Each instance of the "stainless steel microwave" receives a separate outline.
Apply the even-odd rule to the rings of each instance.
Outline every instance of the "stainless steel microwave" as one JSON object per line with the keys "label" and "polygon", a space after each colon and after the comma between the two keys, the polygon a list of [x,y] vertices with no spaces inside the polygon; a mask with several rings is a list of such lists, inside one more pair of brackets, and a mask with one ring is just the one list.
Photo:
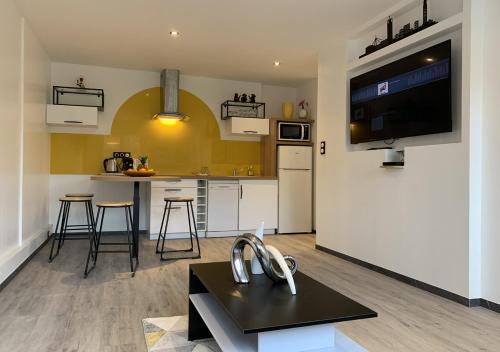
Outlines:
{"label": "stainless steel microwave", "polygon": [[302,141],[307,142],[311,141],[311,124],[304,122],[278,122],[278,141]]}

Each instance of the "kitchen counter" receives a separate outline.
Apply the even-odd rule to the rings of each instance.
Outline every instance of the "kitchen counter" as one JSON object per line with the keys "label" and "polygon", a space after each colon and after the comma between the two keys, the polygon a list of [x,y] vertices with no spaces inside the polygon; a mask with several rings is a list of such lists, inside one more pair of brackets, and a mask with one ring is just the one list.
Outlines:
{"label": "kitchen counter", "polygon": [[167,176],[160,176],[138,177],[133,177],[122,175],[93,175],[90,180],[97,181],[103,181],[126,182],[142,182],[163,181],[179,181],[181,177]]}
{"label": "kitchen counter", "polygon": [[208,175],[202,176],[204,175],[173,175],[170,177],[177,177],[183,179],[195,179],[218,180],[239,180],[243,179],[245,180],[249,179],[254,180],[276,180],[279,178],[276,176],[226,176]]}
{"label": "kitchen counter", "polygon": [[159,175],[148,177],[131,177],[123,175],[93,175],[90,180],[99,181],[105,181],[128,182],[136,182],[134,181],[142,182],[165,181],[174,181],[182,179],[222,180],[249,180],[247,179],[256,180],[278,180],[277,176],[220,176],[210,175],[206,176],[198,175]]}

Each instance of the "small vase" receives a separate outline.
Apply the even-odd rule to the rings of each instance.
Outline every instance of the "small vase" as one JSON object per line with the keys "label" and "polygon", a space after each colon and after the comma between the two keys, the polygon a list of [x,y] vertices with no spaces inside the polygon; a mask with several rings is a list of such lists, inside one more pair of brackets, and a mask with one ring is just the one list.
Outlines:
{"label": "small vase", "polygon": [[[252,274],[257,275],[264,274],[264,272],[260,263],[257,257],[253,251],[252,250],[251,263],[251,270]],[[257,236],[261,241],[263,240],[264,228],[264,222],[261,222],[261,223],[256,231],[255,236]]]}
{"label": "small vase", "polygon": [[306,118],[307,118],[308,113],[306,109],[300,109],[299,112],[299,118],[305,119]]}
{"label": "small vase", "polygon": [[286,102],[282,104],[282,114],[284,119],[291,119],[293,118],[294,108],[294,104],[290,102]]}

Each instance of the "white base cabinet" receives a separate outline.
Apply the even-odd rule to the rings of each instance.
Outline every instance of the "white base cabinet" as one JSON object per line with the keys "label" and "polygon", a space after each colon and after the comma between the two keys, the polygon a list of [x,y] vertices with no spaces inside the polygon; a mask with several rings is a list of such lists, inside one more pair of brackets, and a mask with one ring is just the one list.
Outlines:
{"label": "white base cabinet", "polygon": [[[165,203],[163,198],[169,196],[188,197],[194,198],[193,207],[197,224],[199,237],[220,237],[237,236],[246,232],[254,233],[261,222],[265,222],[265,234],[273,234],[278,226],[278,180],[209,180],[207,185],[207,180],[184,179],[176,182],[151,182],[150,195],[150,239],[157,239],[161,224]],[[167,230],[168,238],[188,238],[189,225],[187,218],[187,212],[185,204],[179,204],[173,203]]]}
{"label": "white base cabinet", "polygon": [[234,231],[238,229],[238,205],[239,185],[237,181],[209,181],[208,186],[208,211],[207,236],[209,236],[209,232],[215,232]]}
{"label": "white base cabinet", "polygon": [[239,216],[239,230],[250,231],[254,231],[260,224],[263,220],[265,223],[265,229],[276,229],[278,224],[278,184],[276,180],[240,180]]}
{"label": "white base cabinet", "polygon": [[[156,239],[158,236],[165,206],[164,197],[191,197],[194,199],[193,204],[193,209],[195,213],[195,219],[197,216],[197,195],[198,191],[197,184],[197,180],[183,180],[179,182],[151,182],[151,190],[150,201],[151,205],[150,214],[150,239]],[[172,205],[166,234],[170,234],[169,238],[187,238],[189,235],[189,226],[186,203],[172,203]],[[193,233],[195,225],[191,224]],[[165,222],[167,216],[165,214]]]}

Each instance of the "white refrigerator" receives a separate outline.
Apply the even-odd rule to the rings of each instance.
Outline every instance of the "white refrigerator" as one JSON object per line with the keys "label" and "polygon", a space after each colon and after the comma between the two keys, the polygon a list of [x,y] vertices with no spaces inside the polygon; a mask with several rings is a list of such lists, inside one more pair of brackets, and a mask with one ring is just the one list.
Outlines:
{"label": "white refrigerator", "polygon": [[279,200],[278,211],[278,231],[280,234],[285,233],[308,233],[312,232],[312,147],[306,146],[278,146],[278,153]]}

